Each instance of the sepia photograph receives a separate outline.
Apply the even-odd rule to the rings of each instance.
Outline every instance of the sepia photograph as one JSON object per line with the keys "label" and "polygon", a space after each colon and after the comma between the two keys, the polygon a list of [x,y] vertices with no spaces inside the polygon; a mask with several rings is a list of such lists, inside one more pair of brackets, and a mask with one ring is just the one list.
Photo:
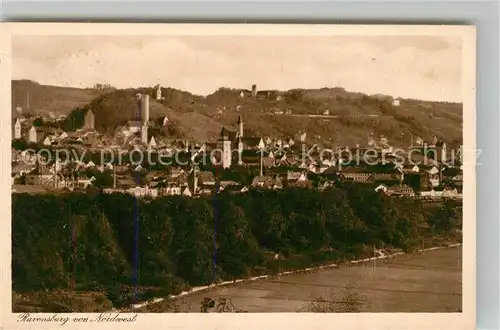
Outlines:
{"label": "sepia photograph", "polygon": [[77,24],[70,34],[71,22],[37,32],[36,23],[10,35],[10,102],[2,114],[10,118],[10,199],[11,259],[11,311],[21,321],[66,323],[69,313],[91,313],[96,321],[133,322],[144,313],[315,313],[435,313],[462,314],[466,304],[464,285],[475,286],[474,268],[475,178],[474,27],[391,27],[349,26],[308,29],[304,26],[270,25],[239,28],[233,25],[210,29],[210,25],[178,25],[170,30],[157,24],[141,33],[130,24],[118,34],[102,29],[84,32],[90,24]]}

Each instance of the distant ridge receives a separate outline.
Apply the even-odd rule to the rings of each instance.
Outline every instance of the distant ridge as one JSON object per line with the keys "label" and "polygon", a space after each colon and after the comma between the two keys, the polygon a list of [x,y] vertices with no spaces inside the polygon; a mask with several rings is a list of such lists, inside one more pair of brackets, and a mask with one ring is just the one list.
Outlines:
{"label": "distant ridge", "polygon": [[318,143],[323,146],[366,144],[369,133],[386,136],[391,144],[398,146],[405,146],[409,144],[412,136],[418,136],[430,140],[433,136],[458,143],[462,141],[462,105],[458,103],[438,102],[400,99],[400,106],[393,106],[391,96],[370,95],[347,91],[342,87],[311,89],[292,89],[288,91],[270,91],[271,97],[266,97],[266,92],[259,91],[259,96],[254,98],[249,95],[240,95],[242,89],[222,88],[207,96],[194,95],[188,92],[172,88],[162,88],[162,100],[156,100],[156,91],[155,87],[117,90],[110,92],[100,92],[89,88],[85,89],[42,85],[29,81],[12,81],[13,111],[17,105],[24,106],[27,92],[29,91],[31,108],[35,110],[68,114],[73,111],[73,115],[92,109],[96,117],[96,128],[101,131],[111,131],[119,125],[135,118],[137,108],[135,96],[138,93],[148,93],[151,97],[150,117],[153,119],[167,116],[171,127],[177,136],[200,142],[210,141],[216,139],[222,126],[234,128],[239,115],[243,117],[245,131],[249,135],[284,137],[295,137],[300,130],[307,132],[308,142]]}

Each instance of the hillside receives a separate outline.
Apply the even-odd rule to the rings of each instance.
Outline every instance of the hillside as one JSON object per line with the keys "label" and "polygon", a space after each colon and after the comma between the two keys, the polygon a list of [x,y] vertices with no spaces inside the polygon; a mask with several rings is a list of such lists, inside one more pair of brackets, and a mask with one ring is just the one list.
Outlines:
{"label": "hillside", "polygon": [[99,95],[98,93],[90,89],[82,89],[76,88],[41,85],[35,82],[28,80],[12,80],[12,113],[15,113],[17,106],[22,107],[23,111],[36,112],[36,111],[45,113],[52,112],[57,115],[66,115],[78,106],[83,106]]}
{"label": "hillside", "polygon": [[[326,146],[366,144],[368,134],[385,135],[393,146],[408,146],[412,135],[429,140],[434,136],[449,142],[462,142],[462,104],[411,100],[401,100],[399,106],[393,106],[391,98],[378,95],[372,96],[347,91],[342,88],[296,89],[281,93],[282,99],[260,97],[256,99],[249,97],[240,98],[238,90],[223,88],[205,97],[195,95],[171,88],[163,89],[163,100],[155,101],[156,92],[152,87],[112,91],[103,95],[98,95],[75,112],[77,126],[83,123],[83,113],[90,108],[96,116],[96,128],[101,131],[111,131],[118,125],[137,118],[138,106],[136,93],[150,93],[150,118],[154,120],[166,115],[170,123],[170,130],[175,138],[181,137],[197,141],[212,141],[217,138],[222,126],[234,130],[239,114],[243,118],[246,136],[254,135],[284,137],[295,137],[299,131],[307,131],[308,142]],[[67,108],[71,102],[79,103],[86,97],[90,97],[89,91],[75,89],[72,93],[62,88],[67,94]],[[330,116],[322,116],[327,111]],[[75,100],[78,95],[80,101]]]}
{"label": "hillside", "polygon": [[[14,311],[76,312],[97,311],[92,303],[86,308],[73,301],[80,296],[90,301],[92,293],[101,293],[100,305],[119,307],[130,304],[135,285],[139,286],[138,294],[141,300],[155,296],[179,293],[190,286],[205,285],[214,281],[275,273],[278,269],[289,270],[309,267],[334,260],[355,259],[372,255],[374,245],[412,250],[422,245],[431,246],[446,237],[457,237],[454,229],[460,227],[461,209],[456,203],[447,202],[434,210],[428,210],[418,201],[392,198],[370,191],[351,186],[344,189],[334,189],[323,192],[305,189],[274,191],[253,191],[241,195],[221,194],[216,197],[188,198],[178,196],[147,201],[124,195],[74,194],[38,196],[14,195],[12,201],[12,285],[14,293],[31,296],[35,293],[54,294],[48,301],[27,303],[23,298],[14,301]],[[214,236],[213,226],[216,219],[218,235]],[[277,252],[283,257],[278,262],[273,258]],[[48,304],[51,310],[43,310]]]}

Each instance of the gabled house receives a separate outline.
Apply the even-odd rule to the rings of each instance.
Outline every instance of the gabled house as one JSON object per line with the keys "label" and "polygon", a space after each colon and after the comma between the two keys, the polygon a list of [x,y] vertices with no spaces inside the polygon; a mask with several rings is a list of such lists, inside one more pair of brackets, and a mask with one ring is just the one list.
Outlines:
{"label": "gabled house", "polygon": [[44,140],[43,141],[43,145],[48,146],[52,145],[52,141],[50,137],[49,136],[45,136]]}
{"label": "gabled house", "polygon": [[382,184],[378,185],[374,190],[376,192],[380,192],[387,193],[388,189],[388,187],[386,185]]}
{"label": "gabled house", "polygon": [[191,189],[190,191],[189,187],[186,186],[183,190],[182,193],[183,196],[190,197],[192,196]]}
{"label": "gabled house", "polygon": [[157,143],[154,137],[151,137],[151,138],[148,145],[149,148],[155,148],[157,147]]}

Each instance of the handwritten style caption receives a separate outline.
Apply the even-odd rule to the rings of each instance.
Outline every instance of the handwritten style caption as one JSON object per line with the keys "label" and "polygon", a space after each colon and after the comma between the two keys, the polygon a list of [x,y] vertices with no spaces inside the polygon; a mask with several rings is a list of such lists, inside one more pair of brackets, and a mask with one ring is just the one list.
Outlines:
{"label": "handwritten style caption", "polygon": [[131,314],[108,313],[102,313],[97,316],[88,317],[70,316],[64,316],[56,314],[52,314],[51,316],[46,316],[32,315],[29,313],[21,313],[18,318],[18,322],[37,323],[35,322],[57,323],[61,325],[64,325],[68,323],[127,323],[134,322],[137,320],[138,314],[130,315]]}

